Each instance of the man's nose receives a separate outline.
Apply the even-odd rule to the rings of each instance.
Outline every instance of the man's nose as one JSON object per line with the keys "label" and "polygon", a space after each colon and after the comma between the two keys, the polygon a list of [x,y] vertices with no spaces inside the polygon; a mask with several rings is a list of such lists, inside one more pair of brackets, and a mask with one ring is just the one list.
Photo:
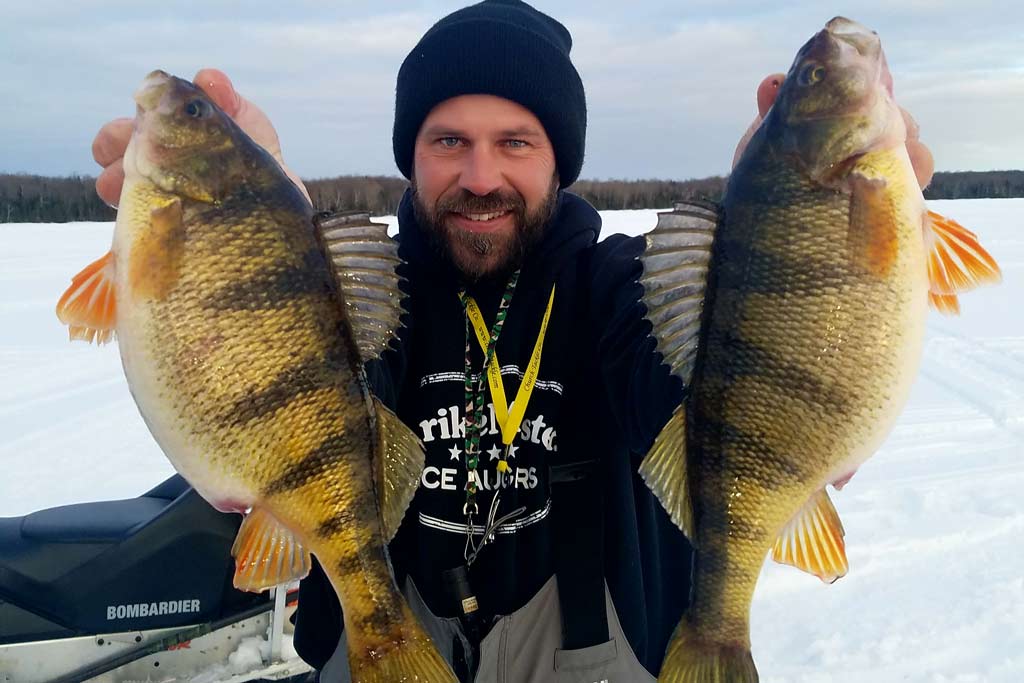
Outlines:
{"label": "man's nose", "polygon": [[473,148],[467,157],[460,178],[460,187],[478,196],[484,196],[502,187],[503,181],[500,165],[494,151],[482,146]]}

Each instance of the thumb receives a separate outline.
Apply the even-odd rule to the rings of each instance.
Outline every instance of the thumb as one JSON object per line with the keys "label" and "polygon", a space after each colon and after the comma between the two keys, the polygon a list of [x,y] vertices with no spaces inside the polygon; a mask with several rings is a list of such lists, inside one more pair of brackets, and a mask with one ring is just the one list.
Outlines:
{"label": "thumb", "polygon": [[193,80],[194,84],[202,89],[214,102],[223,111],[233,118],[237,115],[241,107],[241,98],[235,90],[231,81],[226,74],[217,69],[205,68],[198,71]]}
{"label": "thumb", "polygon": [[774,102],[780,87],[785,78],[785,74],[777,73],[764,78],[758,87],[756,96],[759,114],[763,118]]}

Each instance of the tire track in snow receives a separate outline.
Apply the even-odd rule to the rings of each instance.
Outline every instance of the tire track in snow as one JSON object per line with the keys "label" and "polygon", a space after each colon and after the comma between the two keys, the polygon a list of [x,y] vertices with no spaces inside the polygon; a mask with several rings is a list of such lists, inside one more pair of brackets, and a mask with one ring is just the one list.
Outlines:
{"label": "tire track in snow", "polygon": [[999,341],[999,347],[994,347],[983,340],[972,340],[955,333],[932,327],[940,335],[927,342],[921,375],[978,411],[989,417],[994,425],[1012,434],[1017,441],[1024,441],[1024,364],[1005,350],[1007,344],[1024,346],[1024,339],[1004,339]]}

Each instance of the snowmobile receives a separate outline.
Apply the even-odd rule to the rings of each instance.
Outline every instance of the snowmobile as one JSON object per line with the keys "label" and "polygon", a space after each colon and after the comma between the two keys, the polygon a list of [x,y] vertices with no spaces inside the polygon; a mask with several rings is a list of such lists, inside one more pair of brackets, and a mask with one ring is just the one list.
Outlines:
{"label": "snowmobile", "polygon": [[261,595],[239,591],[232,586],[234,566],[230,550],[242,516],[217,512],[177,475],[137,498],[62,506],[14,518],[0,518],[0,683],[139,683],[144,682],[241,683],[245,681],[313,681],[314,677],[290,647],[289,613],[295,609],[297,590],[283,585]]}

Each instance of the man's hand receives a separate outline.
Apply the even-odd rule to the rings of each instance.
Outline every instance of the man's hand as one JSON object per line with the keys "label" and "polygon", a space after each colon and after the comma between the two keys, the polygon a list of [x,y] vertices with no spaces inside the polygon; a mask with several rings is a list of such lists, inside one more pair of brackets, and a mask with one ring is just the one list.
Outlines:
{"label": "man's hand", "polygon": [[[934,170],[934,162],[931,152],[919,139],[919,128],[911,115],[901,107],[901,111],[907,130],[907,136],[906,147],[919,184],[923,189],[930,183]],[[766,114],[775,100],[780,86],[785,78],[785,74],[778,73],[766,77],[759,85],[756,92],[758,115],[738,144],[734,155],[733,166],[737,163],[750,138],[757,129]]]}
{"label": "man's hand", "polygon": [[[309,199],[308,192],[299,178],[284,164],[278,136],[267,116],[255,105],[237,93],[227,75],[217,69],[208,69],[199,70],[193,81],[199,87],[255,141],[270,153],[280,164],[287,175]],[[92,149],[94,160],[104,168],[96,182],[97,192],[101,199],[109,205],[116,208],[124,181],[123,157],[132,132],[133,118],[119,118],[106,123],[98,132],[93,142]]]}

